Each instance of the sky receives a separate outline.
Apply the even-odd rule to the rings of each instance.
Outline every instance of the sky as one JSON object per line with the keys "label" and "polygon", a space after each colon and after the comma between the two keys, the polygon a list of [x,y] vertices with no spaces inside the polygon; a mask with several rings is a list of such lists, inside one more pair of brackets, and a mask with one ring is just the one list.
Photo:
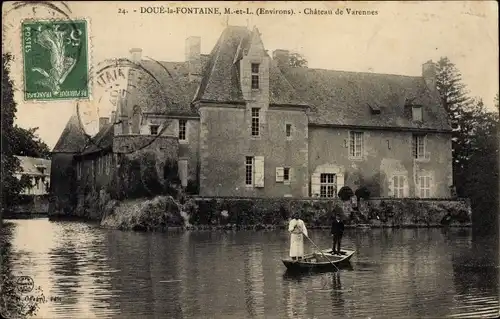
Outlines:
{"label": "sky", "polygon": [[[309,67],[349,71],[369,72],[420,76],[423,62],[446,56],[458,67],[471,96],[482,98],[487,106],[493,110],[493,100],[498,91],[498,7],[496,1],[391,2],[217,2],[67,2],[70,19],[85,18],[89,23],[90,43],[89,54],[92,66],[107,58],[129,57],[129,48],[142,48],[143,56],[166,61],[184,61],[185,39],[189,36],[200,36],[202,53],[209,53],[227,24],[259,28],[265,48],[270,52],[276,49],[285,49],[302,54],[309,61]],[[15,100],[19,103],[15,123],[25,128],[39,127],[38,134],[51,148],[55,145],[70,116],[75,112],[75,101],[49,102],[24,102],[22,92],[22,58],[19,26],[23,18],[63,17],[47,8],[29,6],[16,10],[8,10],[10,5],[4,5],[2,10],[4,30],[2,44],[4,50],[12,53],[15,59],[11,67],[12,76],[16,86]],[[171,8],[188,7],[218,7],[223,14],[141,14],[141,7]],[[257,8],[294,10],[294,15],[227,15],[223,13],[225,7],[235,9],[247,9],[254,13]],[[305,15],[307,9],[342,10],[343,15]],[[355,16],[347,14],[347,8],[355,10],[376,11],[377,15]],[[58,6],[67,10],[62,2],[53,2]]]}

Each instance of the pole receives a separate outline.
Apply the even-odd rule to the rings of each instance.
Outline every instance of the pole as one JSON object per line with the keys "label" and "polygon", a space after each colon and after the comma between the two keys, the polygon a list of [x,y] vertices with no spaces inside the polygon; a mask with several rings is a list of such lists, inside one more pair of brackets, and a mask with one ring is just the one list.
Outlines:
{"label": "pole", "polygon": [[308,236],[303,233],[304,236],[309,239],[312,244],[317,248],[315,249],[318,249],[323,256],[335,267],[338,272],[339,270],[339,268],[327,257],[326,256],[322,251]]}

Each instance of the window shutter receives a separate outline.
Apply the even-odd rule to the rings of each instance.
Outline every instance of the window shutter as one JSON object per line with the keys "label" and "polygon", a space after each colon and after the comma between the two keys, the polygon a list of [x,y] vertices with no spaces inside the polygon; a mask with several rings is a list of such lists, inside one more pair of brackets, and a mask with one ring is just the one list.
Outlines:
{"label": "window shutter", "polygon": [[424,158],[426,159],[430,159],[430,152],[427,151],[427,145],[428,141],[427,136],[426,134],[423,139],[424,149]]}
{"label": "window shutter", "polygon": [[311,177],[311,195],[313,198],[317,194],[319,198],[320,192],[320,174],[318,173],[313,173]]}
{"label": "window shutter", "polygon": [[389,182],[389,187],[387,196],[390,197],[394,197],[394,195],[395,191],[394,191],[397,184],[397,177],[395,176],[393,177],[392,178],[390,184]]}
{"label": "window shutter", "polygon": [[403,188],[403,197],[409,197],[409,185],[408,180],[406,176],[402,176]]}
{"label": "window shutter", "polygon": [[256,187],[264,187],[264,157],[260,156],[255,156],[254,161],[254,165],[255,171],[254,176],[255,180],[254,185]]}
{"label": "window shutter", "polygon": [[282,167],[276,167],[276,182],[283,182],[284,180],[284,168]]}
{"label": "window shutter", "polygon": [[188,169],[188,164],[187,160],[183,159],[178,161],[178,171],[179,177],[181,181],[181,186],[183,187],[187,187]]}
{"label": "window shutter", "polygon": [[342,173],[340,173],[336,175],[337,183],[337,191],[336,189],[337,194],[344,185],[344,174]]}

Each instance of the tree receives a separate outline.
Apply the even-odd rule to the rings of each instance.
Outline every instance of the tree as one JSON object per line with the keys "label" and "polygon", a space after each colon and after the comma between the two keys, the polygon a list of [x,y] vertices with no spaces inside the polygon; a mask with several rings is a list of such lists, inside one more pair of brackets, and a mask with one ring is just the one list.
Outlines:
{"label": "tree", "polygon": [[38,128],[33,128],[27,130],[14,125],[15,114],[17,110],[17,104],[14,99],[14,86],[10,76],[10,63],[13,59],[11,55],[7,53],[2,55],[2,63],[3,67],[2,78],[2,92],[1,111],[2,123],[1,127],[2,143],[1,151],[2,193],[1,197],[2,205],[2,211],[10,208],[16,204],[20,199],[19,194],[25,187],[30,187],[31,182],[26,178],[18,179],[15,174],[21,171],[19,160],[14,155],[49,158],[50,152],[48,146],[35,134]]}
{"label": "tree", "polygon": [[27,186],[25,180],[21,181],[14,174],[20,170],[20,164],[13,151],[14,129],[13,125],[17,106],[14,100],[14,92],[13,83],[9,76],[10,72],[9,66],[12,59],[11,54],[3,54],[2,57],[2,90],[1,113],[1,119],[2,123],[1,128],[2,141],[1,150],[1,177],[2,181],[1,208],[3,217],[3,211],[10,208],[17,202],[18,196],[22,189]]}
{"label": "tree", "polygon": [[291,67],[307,67],[308,62],[303,56],[298,53],[291,53],[290,56],[289,63]]}
{"label": "tree", "polygon": [[471,101],[467,94],[466,87],[463,83],[461,74],[453,63],[447,57],[443,57],[436,63],[436,86],[440,96],[442,104],[448,114],[449,122],[452,128],[452,147],[454,158],[454,176],[463,165],[463,151],[462,146],[467,143],[463,140],[464,136],[463,133],[470,130],[471,111],[469,108]]}
{"label": "tree", "polygon": [[[470,98],[462,81],[461,74],[452,62],[447,58],[441,58],[436,65],[437,74],[436,85],[443,105],[447,111],[452,130],[453,166],[453,177],[458,196],[470,198],[473,212],[474,224],[482,226],[493,225],[496,218],[496,207],[498,207],[498,170],[499,148],[498,131],[499,117],[497,113],[488,112],[481,98]],[[494,102],[498,110],[498,93]]]}
{"label": "tree", "polygon": [[467,152],[468,157],[463,168],[460,172],[457,177],[460,184],[461,192],[467,196],[471,201],[472,208],[475,213],[473,222],[483,228],[492,227],[496,229],[495,223],[496,219],[496,209],[498,206],[498,200],[499,186],[498,182],[499,172],[498,168],[499,152],[498,126],[499,122],[498,113],[488,112],[481,101],[474,103],[474,107],[473,115],[475,124],[474,128],[468,137]]}
{"label": "tree", "polygon": [[42,141],[36,133],[38,127],[27,129],[22,128],[16,125],[13,128],[13,140],[11,145],[13,154],[15,155],[24,156],[44,158],[50,158],[50,150],[45,142]]}

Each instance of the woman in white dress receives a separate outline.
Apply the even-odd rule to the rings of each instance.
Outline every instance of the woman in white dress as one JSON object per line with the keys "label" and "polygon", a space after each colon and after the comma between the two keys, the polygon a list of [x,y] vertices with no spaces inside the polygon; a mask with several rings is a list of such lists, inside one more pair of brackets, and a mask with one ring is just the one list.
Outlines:
{"label": "woman in white dress", "polygon": [[291,233],[290,238],[290,256],[293,260],[302,259],[304,254],[304,250],[303,239],[304,235],[308,236],[307,230],[305,224],[299,217],[298,213],[295,213],[289,223],[288,231]]}

